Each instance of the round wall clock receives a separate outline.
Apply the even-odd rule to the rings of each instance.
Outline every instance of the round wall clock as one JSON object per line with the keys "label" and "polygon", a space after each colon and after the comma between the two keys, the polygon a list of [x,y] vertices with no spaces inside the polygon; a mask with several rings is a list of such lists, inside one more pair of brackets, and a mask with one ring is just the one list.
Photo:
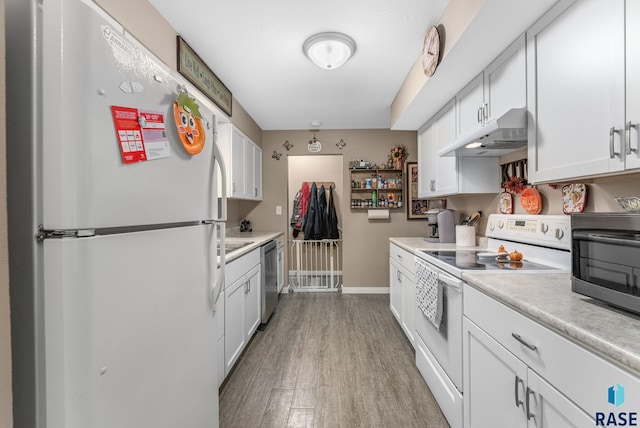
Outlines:
{"label": "round wall clock", "polygon": [[437,27],[433,26],[428,29],[428,30],[425,36],[423,47],[423,69],[426,76],[431,77],[435,72],[438,65],[440,49],[440,39]]}

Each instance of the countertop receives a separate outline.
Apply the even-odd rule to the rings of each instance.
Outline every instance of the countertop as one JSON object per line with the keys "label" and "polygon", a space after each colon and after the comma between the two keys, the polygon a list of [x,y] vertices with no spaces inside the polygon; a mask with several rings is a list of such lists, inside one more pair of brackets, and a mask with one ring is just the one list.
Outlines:
{"label": "countertop", "polygon": [[283,232],[240,232],[234,229],[226,229],[226,242],[251,242],[250,244],[239,249],[226,253],[225,258],[226,264],[250,252],[268,242],[283,236]]}
{"label": "countertop", "polygon": [[517,273],[483,274],[469,272],[461,275],[468,284],[525,315],[624,368],[640,376],[640,317],[628,312],[620,310],[597,300],[575,293],[571,289],[570,274],[532,273]]}
{"label": "countertop", "polygon": [[[550,329],[557,332],[623,368],[640,375],[640,316],[618,309],[599,301],[573,292],[569,273],[481,273],[470,271],[462,274],[462,278],[470,285]],[[427,243],[423,238],[389,238],[391,242],[411,252],[421,249],[470,249],[479,247],[458,247],[454,244]]]}

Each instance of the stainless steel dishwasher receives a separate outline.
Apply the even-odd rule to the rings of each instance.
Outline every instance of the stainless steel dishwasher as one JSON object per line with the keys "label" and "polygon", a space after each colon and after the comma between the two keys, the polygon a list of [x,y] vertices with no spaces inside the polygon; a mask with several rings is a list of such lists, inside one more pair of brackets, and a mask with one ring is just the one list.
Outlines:
{"label": "stainless steel dishwasher", "polygon": [[277,241],[273,240],[260,247],[260,252],[262,269],[261,270],[261,320],[262,324],[266,324],[273,313],[278,303],[277,276]]}

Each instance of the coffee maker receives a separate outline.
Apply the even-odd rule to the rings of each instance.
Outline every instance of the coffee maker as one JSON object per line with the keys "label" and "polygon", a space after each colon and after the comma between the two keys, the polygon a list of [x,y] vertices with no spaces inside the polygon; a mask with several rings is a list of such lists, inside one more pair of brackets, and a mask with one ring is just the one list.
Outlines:
{"label": "coffee maker", "polygon": [[455,230],[454,213],[452,210],[444,209],[432,209],[427,211],[427,235],[426,240],[430,242],[443,243],[455,243]]}

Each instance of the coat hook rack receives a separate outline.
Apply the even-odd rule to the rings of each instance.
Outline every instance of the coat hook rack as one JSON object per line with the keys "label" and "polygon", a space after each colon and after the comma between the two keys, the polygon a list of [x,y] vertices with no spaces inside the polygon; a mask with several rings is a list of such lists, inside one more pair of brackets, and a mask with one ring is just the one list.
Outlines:
{"label": "coat hook rack", "polygon": [[282,155],[282,153],[278,153],[278,152],[274,150],[273,155],[272,153],[272,158],[277,159],[275,160],[280,160],[280,158]]}
{"label": "coat hook rack", "polygon": [[336,145],[341,151],[347,144],[342,140],[344,139],[339,139],[341,140],[337,143],[336,144]]}
{"label": "coat hook rack", "polygon": [[286,149],[288,152],[294,145],[290,143],[289,142],[287,139],[283,144],[283,145]]}

